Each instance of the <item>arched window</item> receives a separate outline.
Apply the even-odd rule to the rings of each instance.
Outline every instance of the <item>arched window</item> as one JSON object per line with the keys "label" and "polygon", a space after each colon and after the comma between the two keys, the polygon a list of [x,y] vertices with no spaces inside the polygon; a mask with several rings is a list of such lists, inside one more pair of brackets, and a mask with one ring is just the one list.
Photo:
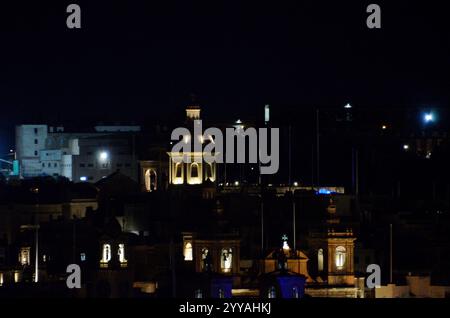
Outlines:
{"label": "arched window", "polygon": [[127,261],[125,257],[125,245],[123,244],[119,244],[118,251],[119,260],[121,267],[126,267]]}
{"label": "arched window", "polygon": [[185,245],[184,250],[184,260],[187,261],[192,261],[193,259],[193,251],[192,244],[189,242],[188,241]]}
{"label": "arched window", "polygon": [[153,191],[157,189],[157,178],[156,171],[152,169],[147,169],[145,172],[145,186],[147,191],[149,192]]}
{"label": "arched window", "polygon": [[202,271],[209,271],[211,266],[211,256],[210,256],[208,248],[204,248],[202,249],[201,260],[201,267]]}
{"label": "arched window", "polygon": [[292,298],[299,298],[299,291],[297,286],[294,286],[292,289]]}
{"label": "arched window", "polygon": [[202,298],[203,298],[203,293],[201,289],[197,289],[196,291],[195,289],[194,297],[199,299]]}
{"label": "arched window", "polygon": [[323,250],[324,249],[320,248],[317,253],[318,261],[318,270],[319,272],[323,271],[324,267],[324,259]]}
{"label": "arched window", "polygon": [[191,178],[198,178],[199,176],[199,172],[198,170],[199,168],[197,163],[192,163],[191,166]]}
{"label": "arched window", "polygon": [[178,178],[182,178],[182,167],[181,163],[176,163],[175,170],[175,177]]}
{"label": "arched window", "polygon": [[215,181],[213,179],[212,168],[212,164],[210,163],[205,163],[205,180]]}
{"label": "arched window", "polygon": [[111,245],[109,244],[103,244],[102,253],[102,258],[100,262],[101,267],[107,267],[108,265],[108,263],[111,259]]}
{"label": "arched window", "polygon": [[268,291],[268,298],[276,298],[276,290],[274,286],[271,286]]}
{"label": "arched window", "polygon": [[335,261],[337,269],[343,269],[346,259],[346,251],[345,247],[341,246],[339,246],[336,248],[335,255]]}
{"label": "arched window", "polygon": [[219,288],[218,293],[218,297],[221,298],[225,298],[225,294],[223,289],[221,288]]}
{"label": "arched window", "polygon": [[221,268],[222,272],[227,273],[231,272],[232,270],[232,249],[230,248],[225,248],[221,250]]}

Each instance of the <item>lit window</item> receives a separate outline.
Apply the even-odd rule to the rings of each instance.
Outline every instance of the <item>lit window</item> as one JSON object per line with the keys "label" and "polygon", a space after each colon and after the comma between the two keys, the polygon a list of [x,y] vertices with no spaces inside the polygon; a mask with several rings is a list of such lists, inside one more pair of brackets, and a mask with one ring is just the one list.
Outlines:
{"label": "lit window", "polygon": [[225,298],[225,294],[223,289],[221,288],[219,288],[218,293],[218,297],[221,298]]}
{"label": "lit window", "polygon": [[276,298],[276,290],[274,286],[271,286],[268,291],[268,298]]}
{"label": "lit window", "polygon": [[86,262],[86,254],[84,253],[80,253],[80,260],[84,262],[85,260]]}
{"label": "lit window", "polygon": [[19,258],[19,263],[24,266],[26,265],[30,265],[30,247],[22,247],[21,249],[20,247]]}
{"label": "lit window", "polygon": [[199,299],[202,298],[203,298],[203,294],[201,289],[199,289],[195,290],[195,292],[194,297]]}
{"label": "lit window", "polygon": [[3,273],[0,273],[0,286],[4,285],[3,284],[4,278],[3,277]]}
{"label": "lit window", "polygon": [[100,266],[103,267],[108,267],[108,263],[111,259],[111,248],[110,244],[103,244],[102,254],[102,258],[100,262]]}
{"label": "lit window", "polygon": [[189,242],[188,241],[185,245],[184,250],[184,260],[187,261],[192,261],[193,259],[193,251],[192,244]]}
{"label": "lit window", "polygon": [[292,298],[299,298],[299,293],[298,286],[297,288],[296,286],[292,288]]}
{"label": "lit window", "polygon": [[207,271],[210,270],[211,264],[211,257],[207,248],[203,248],[202,250],[201,259],[201,267],[203,271]]}
{"label": "lit window", "polygon": [[227,273],[231,272],[232,268],[232,249],[230,248],[228,249],[222,249],[221,254],[221,268],[222,272]]}
{"label": "lit window", "polygon": [[80,179],[80,181],[84,181],[82,182],[87,181],[87,177],[85,176],[81,176]]}
{"label": "lit window", "polygon": [[121,267],[126,267],[127,265],[127,261],[125,257],[125,246],[122,242],[122,244],[119,244],[118,251],[119,260]]}
{"label": "lit window", "polygon": [[20,277],[20,273],[17,271],[15,271],[14,274],[14,282],[17,283],[19,282]]}
{"label": "lit window", "polygon": [[336,248],[335,255],[335,260],[337,269],[343,269],[345,262],[346,255],[346,251],[345,247],[341,246],[339,246]]}
{"label": "lit window", "polygon": [[323,249],[319,249],[317,254],[318,260],[318,271],[323,271],[323,262],[324,260]]}

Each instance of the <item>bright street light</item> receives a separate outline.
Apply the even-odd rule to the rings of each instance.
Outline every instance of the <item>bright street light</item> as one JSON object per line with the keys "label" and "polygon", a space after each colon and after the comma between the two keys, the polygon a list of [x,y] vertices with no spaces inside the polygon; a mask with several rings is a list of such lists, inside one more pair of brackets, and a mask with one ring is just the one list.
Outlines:
{"label": "bright street light", "polygon": [[99,156],[100,160],[105,161],[108,159],[108,153],[106,151],[102,151],[104,152],[101,152]]}
{"label": "bright street light", "polygon": [[433,113],[429,112],[431,113],[425,113],[423,118],[424,118],[425,123],[429,123],[434,121],[434,117]]}

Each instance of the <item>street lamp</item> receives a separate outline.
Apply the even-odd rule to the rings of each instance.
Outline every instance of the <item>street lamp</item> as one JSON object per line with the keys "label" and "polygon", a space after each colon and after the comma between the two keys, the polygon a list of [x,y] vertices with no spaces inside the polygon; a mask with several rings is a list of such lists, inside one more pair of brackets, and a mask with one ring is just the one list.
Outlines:
{"label": "street lamp", "polygon": [[101,161],[106,161],[108,158],[108,152],[104,151],[102,151],[101,153],[100,151],[99,157]]}
{"label": "street lamp", "polygon": [[429,123],[434,122],[435,118],[434,119],[434,114],[431,112],[427,112],[429,113],[425,113],[423,117],[425,123]]}

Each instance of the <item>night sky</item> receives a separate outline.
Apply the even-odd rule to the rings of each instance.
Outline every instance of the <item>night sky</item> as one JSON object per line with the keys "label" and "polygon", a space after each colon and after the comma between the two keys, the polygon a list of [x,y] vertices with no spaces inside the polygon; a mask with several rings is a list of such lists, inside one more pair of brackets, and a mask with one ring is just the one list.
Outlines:
{"label": "night sky", "polygon": [[[251,5],[238,1],[72,1],[49,3],[45,1],[10,1],[0,7],[0,102],[1,108],[0,151],[5,152],[13,142],[13,125],[28,122],[139,121],[143,119],[167,119],[185,107],[191,93],[195,93],[203,107],[203,114],[212,118],[234,118],[255,115],[267,103],[280,110],[299,107],[340,107],[349,101],[357,107],[447,107],[449,103],[449,41],[448,14],[443,3],[400,1],[285,1],[255,2]],[[382,30],[371,30],[366,27],[366,6],[373,2],[380,4],[382,12]],[[70,3],[80,4],[82,12],[82,30],[66,28],[66,6]]]}

